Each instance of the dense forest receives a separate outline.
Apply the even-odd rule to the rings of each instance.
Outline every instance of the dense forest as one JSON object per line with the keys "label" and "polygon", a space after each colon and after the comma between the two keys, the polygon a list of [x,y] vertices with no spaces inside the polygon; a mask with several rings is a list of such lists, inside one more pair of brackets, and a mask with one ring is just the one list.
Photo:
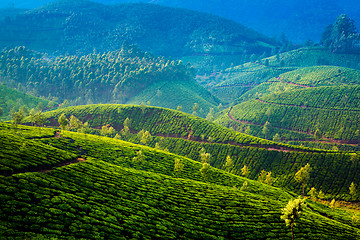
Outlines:
{"label": "dense forest", "polygon": [[1,51],[0,73],[5,82],[12,86],[39,96],[52,97],[61,102],[67,99],[71,100],[73,104],[80,104],[96,102],[125,102],[131,97],[148,86],[156,82],[167,81],[192,81],[192,70],[179,61],[174,61],[160,57],[156,57],[132,47],[128,47],[124,45],[119,51],[110,52],[103,54],[93,54],[85,55],[80,57],[76,56],[59,57],[51,59],[43,55],[37,54],[23,47]]}

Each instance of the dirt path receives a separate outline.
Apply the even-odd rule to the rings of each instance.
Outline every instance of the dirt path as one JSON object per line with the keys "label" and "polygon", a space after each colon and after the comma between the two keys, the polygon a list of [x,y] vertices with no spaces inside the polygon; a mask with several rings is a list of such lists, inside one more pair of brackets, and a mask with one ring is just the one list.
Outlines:
{"label": "dirt path", "polygon": [[80,158],[77,158],[63,162],[58,163],[51,167],[39,166],[38,166],[31,168],[12,172],[14,173],[8,174],[3,175],[6,177],[7,177],[11,176],[15,174],[33,172],[37,172],[46,173],[50,172],[56,168],[66,166],[68,165],[86,161],[86,159],[82,158],[78,157]]}
{"label": "dirt path", "polygon": [[[358,142],[350,142],[346,140],[334,140],[336,139],[322,137],[323,140],[297,140],[300,141],[315,142],[326,143],[330,143],[345,144],[353,146],[357,146],[358,144]],[[228,117],[232,120],[236,122],[258,126],[262,126],[264,125],[260,124],[248,121],[244,121],[236,119],[231,115],[231,112],[233,108],[232,106],[228,113]],[[307,132],[300,131],[291,129],[287,129],[273,126],[270,126],[273,128],[295,132],[303,134],[308,134],[306,135],[314,136],[314,134]]]}
{"label": "dirt path", "polygon": [[262,103],[273,105],[286,106],[302,108],[313,109],[327,110],[334,111],[347,111],[356,112],[360,112],[360,109],[344,109],[326,108],[306,106],[301,106],[293,104],[276,103],[272,102],[268,102],[257,98],[256,100]]}

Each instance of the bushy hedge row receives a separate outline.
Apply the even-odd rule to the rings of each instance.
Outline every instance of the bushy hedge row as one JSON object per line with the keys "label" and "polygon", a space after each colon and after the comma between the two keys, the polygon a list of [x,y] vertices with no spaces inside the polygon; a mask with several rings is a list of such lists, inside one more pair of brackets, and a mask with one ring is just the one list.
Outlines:
{"label": "bushy hedge row", "polygon": [[[268,238],[289,239],[290,231],[280,217],[281,209],[286,202],[266,195],[254,194],[232,188],[211,185],[183,179],[176,179],[161,175],[118,167],[98,160],[89,160],[85,162],[53,170],[47,174],[35,173],[18,174],[8,179],[0,178],[1,193],[0,197],[2,201],[0,219],[3,237],[12,238],[35,238],[44,237],[49,238],[76,239],[80,238],[93,239],[228,239],[244,238],[249,239],[264,239]],[[356,228],[323,217],[306,210],[298,224],[295,233],[298,238],[304,238],[355,239],[359,237],[356,232]]]}

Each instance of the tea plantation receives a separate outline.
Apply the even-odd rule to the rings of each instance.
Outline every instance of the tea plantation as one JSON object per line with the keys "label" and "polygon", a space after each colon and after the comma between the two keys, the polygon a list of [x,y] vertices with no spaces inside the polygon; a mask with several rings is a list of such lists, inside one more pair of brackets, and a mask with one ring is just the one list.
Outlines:
{"label": "tea plantation", "polygon": [[[210,167],[212,178],[202,179],[199,175],[199,169],[202,164],[189,159],[162,151],[109,138],[63,131],[60,137],[51,130],[42,129],[40,134],[37,128],[20,126],[15,130],[7,124],[1,124],[0,136],[17,135],[17,141],[42,146],[44,151],[52,151],[55,155],[60,152],[66,152],[67,156],[84,159],[65,166],[57,166],[55,162],[38,172],[34,172],[24,164],[35,157],[30,151],[21,151],[17,145],[7,144],[13,156],[19,158],[18,163],[24,163],[23,173],[14,173],[8,176],[0,175],[1,200],[0,211],[0,226],[3,238],[8,239],[170,239],[288,239],[292,236],[290,230],[280,218],[282,209],[290,199],[297,197],[294,194]],[[352,220],[353,212],[338,208],[331,212],[329,207],[307,199],[307,206],[295,228],[296,239],[359,239],[359,228]],[[184,165],[184,171],[174,177],[174,159],[179,159]],[[143,161],[132,161],[133,157],[137,156],[139,151],[144,151]],[[238,190],[245,180],[249,183],[246,189]],[[5,148],[1,148],[0,152],[7,159]],[[109,160],[106,154],[115,157]],[[68,162],[65,157],[60,162]]]}

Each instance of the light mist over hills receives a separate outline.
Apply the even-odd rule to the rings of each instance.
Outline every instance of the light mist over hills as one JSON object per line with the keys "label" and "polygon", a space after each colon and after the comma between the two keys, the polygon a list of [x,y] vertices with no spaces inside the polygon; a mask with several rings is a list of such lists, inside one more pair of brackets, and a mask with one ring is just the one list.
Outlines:
{"label": "light mist over hills", "polygon": [[[225,1],[215,0],[206,1],[200,0],[182,0],[184,1],[172,0],[93,0],[105,4],[111,4],[135,2],[142,2],[158,4],[167,6],[184,8],[211,13],[233,20],[269,36],[280,38],[283,32],[287,38],[296,43],[301,43],[309,39],[316,42],[320,39],[322,30],[328,25],[334,21],[338,15],[345,13],[356,22],[360,22],[360,16],[357,14],[360,9],[360,2],[355,0],[337,1],[330,1],[320,0],[316,1],[306,0],[303,1],[297,0],[291,2],[282,0],[268,1],[229,0]],[[53,1],[49,0],[30,1],[18,0],[6,0],[0,3],[0,8],[12,7],[19,8],[34,8],[42,6]]]}

